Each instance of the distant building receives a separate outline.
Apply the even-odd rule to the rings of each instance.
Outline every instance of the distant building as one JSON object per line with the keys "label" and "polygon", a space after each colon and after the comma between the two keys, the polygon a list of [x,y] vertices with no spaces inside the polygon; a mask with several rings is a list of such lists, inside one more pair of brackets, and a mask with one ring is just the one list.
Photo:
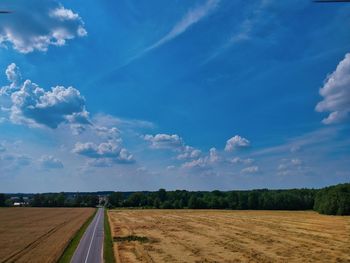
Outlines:
{"label": "distant building", "polygon": [[28,203],[26,202],[15,202],[14,201],[13,206],[18,207],[20,207],[28,205]]}
{"label": "distant building", "polygon": [[99,201],[100,206],[102,204],[106,204],[108,201],[108,196],[106,195],[98,195]]}

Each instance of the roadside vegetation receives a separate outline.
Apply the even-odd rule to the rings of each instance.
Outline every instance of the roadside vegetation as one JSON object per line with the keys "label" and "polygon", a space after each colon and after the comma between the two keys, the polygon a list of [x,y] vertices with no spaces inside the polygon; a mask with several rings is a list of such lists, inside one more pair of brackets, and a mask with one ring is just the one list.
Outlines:
{"label": "roadside vegetation", "polygon": [[75,251],[79,244],[79,243],[87,228],[90,224],[94,217],[97,211],[97,208],[94,213],[90,216],[76,233],[70,241],[59,260],[58,263],[70,263],[71,259],[72,258]]}
{"label": "roadside vegetation", "polygon": [[107,263],[113,263],[117,262],[115,260],[113,244],[112,235],[110,225],[109,223],[107,210],[105,210],[104,213],[105,213],[104,218],[104,247],[103,252],[104,262]]}

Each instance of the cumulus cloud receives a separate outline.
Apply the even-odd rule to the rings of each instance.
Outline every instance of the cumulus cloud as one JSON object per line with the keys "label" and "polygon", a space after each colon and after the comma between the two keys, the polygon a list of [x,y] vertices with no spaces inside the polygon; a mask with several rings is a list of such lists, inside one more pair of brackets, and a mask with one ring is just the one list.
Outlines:
{"label": "cumulus cloud", "polygon": [[243,168],[241,171],[241,173],[246,174],[254,174],[259,172],[260,170],[258,166],[251,166],[249,167]]}
{"label": "cumulus cloud", "polygon": [[348,119],[350,111],[350,53],[347,53],[342,61],[338,65],[335,71],[328,76],[323,86],[320,90],[320,94],[324,99],[316,105],[316,111],[321,112],[329,112],[329,116],[321,121],[325,124],[330,124],[339,123],[344,121]]}
{"label": "cumulus cloud", "polygon": [[226,142],[225,151],[231,152],[232,151],[236,149],[249,147],[250,145],[250,141],[245,138],[242,137],[238,135],[235,135],[235,136],[231,138]]}
{"label": "cumulus cloud", "polygon": [[220,157],[219,159],[219,155],[216,148],[212,147],[209,151],[209,155],[208,160],[210,163],[214,163],[218,161],[219,161]]}
{"label": "cumulus cloud", "polygon": [[12,47],[20,53],[29,53],[35,51],[47,51],[49,46],[61,46],[65,45],[67,40],[85,36],[88,33],[84,27],[84,23],[79,15],[71,10],[66,8],[61,4],[55,0],[48,0],[44,1],[38,0],[20,0],[16,1],[7,1],[2,4],[2,8],[9,10],[14,10],[15,14],[8,16],[2,16],[0,22],[0,47]]}
{"label": "cumulus cloud", "polygon": [[150,143],[150,148],[155,149],[168,149],[173,151],[178,152],[178,154],[176,158],[179,160],[192,160],[200,157],[201,153],[201,151],[191,146],[185,144],[184,140],[178,135],[176,134],[171,135],[167,134],[158,134],[154,135],[147,135],[143,136],[144,140]]}
{"label": "cumulus cloud", "polygon": [[244,159],[239,157],[235,157],[230,160],[228,161],[234,164],[243,164],[248,165],[253,163],[254,161],[255,160],[250,158]]}
{"label": "cumulus cloud", "polygon": [[84,98],[77,89],[70,87],[66,88],[62,86],[53,87],[48,92],[36,84],[29,80],[24,81],[22,85],[17,86],[19,78],[20,74],[16,65],[13,63],[7,68],[6,73],[8,78],[11,82],[10,89],[6,86],[2,88],[0,95],[9,97],[9,107],[5,110],[9,112],[11,121],[18,124],[24,124],[32,126],[46,126],[54,129],[58,127],[59,124],[64,123],[79,124],[83,125],[90,124],[89,118],[89,114],[86,110]]}
{"label": "cumulus cloud", "polygon": [[9,82],[14,84],[18,83],[21,79],[21,74],[19,69],[16,65],[15,63],[11,63],[7,68],[5,72],[6,75]]}
{"label": "cumulus cloud", "polygon": [[59,124],[66,122],[71,123],[75,123],[88,124],[88,114],[85,108],[85,100],[77,89],[70,87],[66,88],[62,86],[58,86],[51,88],[51,91],[46,91],[30,81],[31,80],[26,80],[21,88],[17,91],[11,94],[11,99],[12,103],[10,119],[15,123],[34,125],[37,124],[46,126],[52,128],[57,128]]}
{"label": "cumulus cloud", "polygon": [[201,151],[193,147],[189,146],[185,145],[187,146],[184,146],[181,152],[177,157],[178,160],[185,160],[198,158],[201,154]]}
{"label": "cumulus cloud", "polygon": [[156,134],[155,136],[151,135],[146,135],[144,136],[144,140],[149,142],[150,143],[150,147],[156,149],[177,149],[183,146],[183,141],[181,137],[176,134],[171,135],[165,134]]}
{"label": "cumulus cloud", "polygon": [[118,156],[121,149],[120,150],[120,145],[119,145],[115,142],[109,142],[105,143],[97,144],[91,142],[83,143],[77,142],[72,152],[82,155],[93,158],[118,157],[116,156]]}
{"label": "cumulus cloud", "polygon": [[118,128],[114,127],[108,128],[109,127],[99,126],[95,126],[94,129],[98,136],[111,140],[113,139],[117,139],[120,135],[120,132]]}
{"label": "cumulus cloud", "polygon": [[99,161],[95,160],[91,161],[92,163],[97,164],[101,166],[103,165],[105,166],[110,165],[113,163],[130,163],[134,162],[133,155],[128,152],[125,148],[122,148],[119,141],[108,141],[110,142],[105,142],[97,144],[91,142],[83,143],[78,142],[75,145],[73,152],[80,155],[95,159],[103,159]]}
{"label": "cumulus cloud", "polygon": [[6,68],[5,73],[7,78],[10,83],[10,85],[6,86],[0,88],[0,96],[4,95],[8,95],[12,93],[11,92],[15,90],[21,79],[21,74],[18,67],[17,67],[15,63],[12,63]]}
{"label": "cumulus cloud", "polygon": [[62,169],[64,167],[62,162],[58,159],[50,155],[43,155],[39,160],[40,166],[45,169]]}
{"label": "cumulus cloud", "polygon": [[207,170],[212,168],[212,166],[220,161],[220,157],[218,153],[216,147],[215,149],[214,147],[209,150],[209,154],[205,156],[201,157],[197,159],[191,160],[186,162],[181,166],[184,168],[190,169],[194,169]]}
{"label": "cumulus cloud", "polygon": [[198,159],[187,162],[186,162],[181,166],[184,168],[192,169],[194,168],[198,168],[202,169],[204,168],[208,168],[208,159],[206,158],[200,158]]}

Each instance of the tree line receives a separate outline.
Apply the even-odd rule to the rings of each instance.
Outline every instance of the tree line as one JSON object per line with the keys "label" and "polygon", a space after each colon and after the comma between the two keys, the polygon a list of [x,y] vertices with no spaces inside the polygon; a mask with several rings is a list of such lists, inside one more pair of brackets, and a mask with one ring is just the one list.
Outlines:
{"label": "tree line", "polygon": [[121,192],[114,192],[109,197],[109,205],[112,207],[136,207],[151,208],[174,209],[181,209],[185,208],[194,209],[235,209],[242,210],[246,209],[261,210],[305,210],[313,208],[316,190],[310,189],[276,190],[269,190],[265,189],[246,191],[219,191],[217,190],[209,192],[192,192],[183,190],[167,191],[163,188],[155,192],[135,192],[130,194],[126,194]]}
{"label": "tree line", "polygon": [[24,204],[24,206],[39,207],[96,207],[99,203],[99,198],[97,195],[89,194],[77,194],[73,195],[64,193],[53,193],[37,194],[31,195],[27,202],[25,201],[22,196],[19,197],[14,200],[10,198],[7,198],[5,194],[0,194],[0,206],[12,206],[16,202]]}
{"label": "tree line", "polygon": [[[105,205],[109,208],[118,207],[169,209],[226,209],[243,210],[247,209],[256,210],[315,210],[322,214],[339,215],[350,215],[350,183],[327,187],[322,189],[305,189],[271,190],[265,189],[241,191],[188,191],[184,190],[168,191],[162,189],[152,192],[117,192],[105,193],[108,197],[108,201]],[[105,202],[100,203],[98,195],[88,194],[51,193],[49,194],[36,194],[31,197],[28,203],[29,206],[38,207],[92,207]],[[4,206],[8,205],[8,199],[4,194],[0,194],[0,206]]]}
{"label": "tree line", "polygon": [[314,210],[320,212],[318,213],[333,215],[350,215],[350,184],[342,184],[338,185],[324,188],[318,191],[315,198]]}
{"label": "tree line", "polygon": [[199,191],[193,192],[183,190],[169,191],[161,189],[155,192],[135,192],[131,193],[115,192],[109,195],[108,207],[127,207],[150,208],[173,209],[215,209],[252,210],[315,210],[322,214],[337,215],[350,215],[350,183],[342,184],[321,189],[300,189],[278,190],[270,190],[266,189],[243,191],[219,191],[203,192]]}

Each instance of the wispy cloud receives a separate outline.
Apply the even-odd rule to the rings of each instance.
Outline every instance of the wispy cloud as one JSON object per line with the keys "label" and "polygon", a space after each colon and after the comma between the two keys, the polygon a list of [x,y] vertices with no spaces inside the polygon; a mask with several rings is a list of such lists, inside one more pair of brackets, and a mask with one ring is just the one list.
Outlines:
{"label": "wispy cloud", "polygon": [[221,0],[207,0],[204,4],[196,6],[196,7],[189,10],[172,28],[167,34],[162,37],[157,41],[144,49],[135,55],[128,58],[125,62],[118,66],[108,73],[101,76],[91,81],[91,83],[95,83],[99,79],[109,75],[110,74],[127,66],[136,60],[141,58],[148,53],[153,50],[161,46],[177,37],[182,34],[193,25],[197,23],[215,10],[219,4]]}
{"label": "wispy cloud", "polygon": [[252,156],[269,155],[284,153],[289,152],[296,152],[300,150],[304,147],[314,145],[318,145],[334,139],[337,135],[340,129],[341,128],[333,127],[331,128],[324,128],[320,129],[304,134],[300,136],[289,139],[286,143],[276,146],[268,147],[264,149],[258,150],[252,153]]}
{"label": "wispy cloud", "polygon": [[195,8],[190,10],[183,16],[181,20],[177,22],[174,26],[166,35],[156,42],[144,50],[144,52],[147,52],[154,49],[159,47],[175,38],[183,33],[194,24],[198,22],[209,14],[218,6],[219,2],[219,0],[208,0],[202,5],[200,5]]}

